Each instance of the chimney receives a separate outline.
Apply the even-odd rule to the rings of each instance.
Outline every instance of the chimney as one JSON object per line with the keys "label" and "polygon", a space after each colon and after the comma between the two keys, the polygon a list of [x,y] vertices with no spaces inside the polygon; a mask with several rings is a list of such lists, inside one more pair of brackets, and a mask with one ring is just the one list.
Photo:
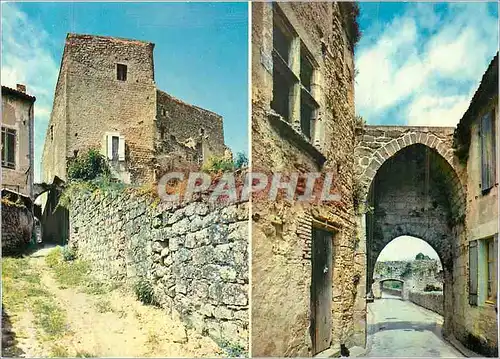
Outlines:
{"label": "chimney", "polygon": [[17,90],[18,91],[24,93],[26,93],[26,86],[23,84],[16,84]]}

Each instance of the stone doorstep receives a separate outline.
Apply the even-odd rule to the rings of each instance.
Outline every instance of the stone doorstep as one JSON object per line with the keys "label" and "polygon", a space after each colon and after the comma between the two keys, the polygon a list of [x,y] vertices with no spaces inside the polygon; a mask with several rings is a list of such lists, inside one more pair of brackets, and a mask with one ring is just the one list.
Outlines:
{"label": "stone doorstep", "polygon": [[316,358],[326,358],[337,357],[341,357],[340,352],[340,345],[332,345],[331,347],[319,353],[314,356]]}

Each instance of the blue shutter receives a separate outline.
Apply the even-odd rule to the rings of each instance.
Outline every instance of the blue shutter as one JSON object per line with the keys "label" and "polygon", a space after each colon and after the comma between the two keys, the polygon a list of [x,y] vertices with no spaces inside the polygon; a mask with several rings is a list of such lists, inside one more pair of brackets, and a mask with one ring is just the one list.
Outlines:
{"label": "blue shutter", "polygon": [[469,304],[472,305],[477,306],[478,276],[478,250],[477,241],[470,241],[469,244]]}
{"label": "blue shutter", "polygon": [[480,131],[481,143],[481,190],[486,191],[493,187],[495,183],[495,149],[494,138],[493,134],[492,113],[488,111],[481,119],[481,127]]}

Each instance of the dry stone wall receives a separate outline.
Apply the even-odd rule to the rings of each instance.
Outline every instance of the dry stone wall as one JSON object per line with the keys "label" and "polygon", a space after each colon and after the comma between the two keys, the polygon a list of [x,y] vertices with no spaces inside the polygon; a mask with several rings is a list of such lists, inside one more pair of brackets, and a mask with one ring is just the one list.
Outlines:
{"label": "dry stone wall", "polygon": [[444,298],[442,292],[430,292],[426,293],[422,292],[409,292],[409,300],[414,303],[420,306],[435,312],[443,316],[444,316]]}
{"label": "dry stone wall", "polygon": [[2,201],[2,255],[14,255],[22,253],[25,250],[29,243],[31,238],[33,227],[33,214],[26,206],[13,204]]}
{"label": "dry stone wall", "polygon": [[79,257],[90,262],[97,277],[103,280],[133,284],[148,280],[152,285],[156,301],[164,308],[181,317],[185,322],[203,333],[220,340],[224,340],[247,347],[248,325],[248,261],[247,246],[248,212],[247,203],[240,203],[227,206],[211,206],[202,201],[177,206],[161,203],[157,206],[153,201],[131,193],[102,192],[91,194],[81,193],[72,199],[70,214],[70,245],[76,249]]}

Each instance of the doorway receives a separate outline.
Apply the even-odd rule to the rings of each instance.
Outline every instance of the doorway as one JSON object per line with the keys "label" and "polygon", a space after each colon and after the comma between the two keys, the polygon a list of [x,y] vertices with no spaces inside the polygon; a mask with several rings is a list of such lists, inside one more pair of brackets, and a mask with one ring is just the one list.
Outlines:
{"label": "doorway", "polygon": [[312,249],[312,270],[311,293],[311,331],[313,351],[313,356],[329,348],[331,344],[332,320],[332,272],[333,232],[318,228],[313,228]]}

